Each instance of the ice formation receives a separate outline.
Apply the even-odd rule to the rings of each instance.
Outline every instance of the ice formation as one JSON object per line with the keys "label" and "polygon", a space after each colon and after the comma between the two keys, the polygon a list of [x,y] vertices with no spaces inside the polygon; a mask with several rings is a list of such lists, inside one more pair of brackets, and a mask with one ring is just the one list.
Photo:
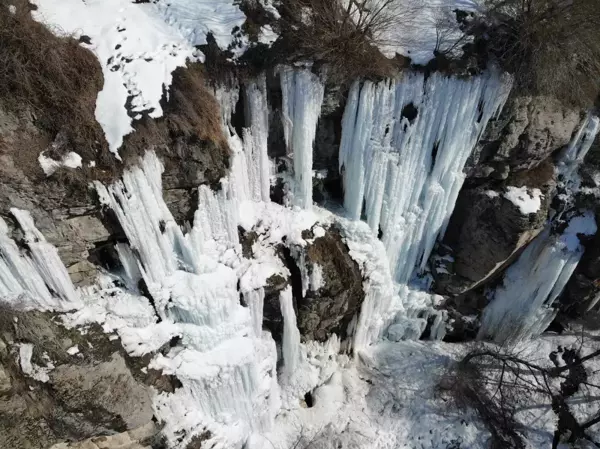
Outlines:
{"label": "ice formation", "polygon": [[[500,343],[512,343],[538,335],[546,329],[556,315],[556,311],[552,306],[557,297],[561,293],[583,255],[584,249],[579,240],[578,235],[595,235],[597,227],[593,213],[586,211],[568,210],[569,202],[555,214],[554,221],[548,223],[544,231],[534,239],[519,258],[506,272],[502,285],[497,289],[491,302],[484,310],[478,338],[490,338]],[[588,115],[564,152],[558,170],[561,175],[562,188],[569,192],[571,198],[579,186],[576,170],[590,148],[600,128],[600,121],[597,117]],[[569,224],[564,231],[558,232],[554,229],[556,224],[566,220]],[[522,211],[530,203],[531,199],[525,198],[525,205],[520,205]],[[526,190],[520,193],[528,196]],[[517,198],[517,204],[524,202]]]}
{"label": "ice formation", "polygon": [[285,139],[288,153],[293,154],[294,170],[294,177],[293,204],[302,208],[308,209],[312,208],[312,187],[313,145],[315,139],[317,124],[320,114],[324,93],[324,84],[320,77],[314,74],[309,69],[294,69],[285,67],[280,70],[281,86],[283,98],[283,123]]}
{"label": "ice formation", "polygon": [[423,270],[438,235],[443,234],[465,176],[462,172],[464,165],[490,119],[502,109],[511,87],[511,78],[492,72],[469,80],[462,80],[437,73],[425,80],[423,74],[409,74],[395,81],[355,83],[350,92],[342,123],[343,131],[340,152],[340,169],[343,174],[345,191],[344,204],[351,219],[359,220],[363,214],[375,235],[381,230],[393,275],[399,283],[408,283],[416,266]]}
{"label": "ice formation", "polygon": [[486,308],[482,316],[478,338],[491,338],[500,343],[515,343],[527,338],[541,334],[549,325],[556,315],[556,311],[552,305],[567,283],[580,260],[584,250],[578,239],[576,234],[592,235],[597,231],[593,214],[588,212],[582,216],[573,218],[563,235],[553,235],[550,228],[543,231],[526,249],[516,262],[506,272],[502,285],[497,289],[493,300]]}

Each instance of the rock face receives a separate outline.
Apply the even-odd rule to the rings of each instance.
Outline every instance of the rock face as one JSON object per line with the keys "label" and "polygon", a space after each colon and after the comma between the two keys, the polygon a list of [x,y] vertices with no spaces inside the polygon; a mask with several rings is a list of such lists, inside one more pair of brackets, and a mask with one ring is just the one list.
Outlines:
{"label": "rock face", "polygon": [[474,154],[468,173],[468,177],[505,179],[509,172],[533,169],[559,149],[568,144],[572,136],[581,120],[580,114],[576,111],[566,108],[556,99],[545,97],[514,97],[507,104],[498,120],[490,122],[484,136]]}
{"label": "rock face", "polygon": [[[152,392],[148,375],[141,371],[142,361],[130,358],[124,352],[118,340],[111,341],[98,326],[91,326],[84,336],[76,329],[70,330],[56,323],[57,318],[48,313],[17,311],[4,307],[0,311],[0,431],[3,445],[15,449],[45,449],[62,441],[78,441],[100,435],[132,431],[119,437],[99,438],[84,443],[68,445],[60,444],[55,448],[95,448],[130,447],[118,445],[118,441],[134,443],[147,439],[158,432],[153,423]],[[145,428],[148,435],[138,438],[142,433],[133,429]],[[133,444],[130,449],[138,448]]]}
{"label": "rock face", "polygon": [[[546,220],[549,208],[556,189],[556,184],[553,166],[546,161],[534,170],[514,175],[499,185],[485,185],[462,189],[443,243],[445,247],[451,248],[450,254],[439,254],[433,258],[434,265],[440,266],[440,261],[449,261],[453,259],[452,263],[443,263],[443,269],[434,270],[436,292],[442,294],[457,295],[491,278],[502,271],[518,254],[520,250],[540,232]],[[527,191],[533,195],[534,189],[539,189],[542,195],[539,208],[534,213],[525,213],[505,196],[508,187],[527,187]]]}
{"label": "rock face", "polygon": [[294,291],[297,310],[298,327],[302,335],[309,340],[325,341],[333,333],[337,334],[343,340],[346,336],[346,332],[352,318],[359,312],[364,296],[362,285],[362,276],[358,264],[350,257],[348,248],[342,239],[338,230],[332,227],[321,237],[316,238],[304,248],[296,252],[296,260],[304,265],[302,276],[302,292]]}
{"label": "rock face", "polygon": [[336,228],[331,226],[322,236],[315,237],[311,230],[303,231],[303,237],[309,242],[303,247],[294,245],[290,247],[282,246],[278,248],[279,256],[290,272],[289,278],[277,275],[271,277],[266,285],[263,313],[263,326],[270,331],[275,341],[280,342],[283,331],[283,321],[279,299],[280,292],[291,285],[299,331],[305,340],[325,341],[334,333],[342,339],[346,338],[347,328],[354,316],[359,312],[364,296],[362,285],[362,276],[359,266],[351,257],[347,246]]}

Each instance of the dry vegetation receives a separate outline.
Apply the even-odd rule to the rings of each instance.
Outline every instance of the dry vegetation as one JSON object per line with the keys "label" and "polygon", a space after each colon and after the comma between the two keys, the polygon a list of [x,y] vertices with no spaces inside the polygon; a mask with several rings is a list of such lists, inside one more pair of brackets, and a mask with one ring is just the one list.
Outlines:
{"label": "dry vegetation", "polygon": [[[12,4],[16,6],[16,14],[11,13],[5,4],[0,7],[0,109],[15,118],[17,129],[11,134],[0,135],[0,152],[12,156],[17,168],[21,169],[29,179],[58,192],[65,186],[67,194],[86,201],[89,181],[94,178],[109,182],[119,177],[127,165],[138,161],[138,157],[151,147],[180,161],[186,157],[186,146],[194,146],[195,151],[208,151],[214,163],[214,170],[207,164],[207,177],[211,182],[223,175],[228,163],[229,151],[220,127],[218,105],[210,91],[206,89],[204,73],[199,65],[194,64],[188,69],[181,68],[175,71],[168,101],[163,100],[164,117],[155,121],[145,117],[134,123],[135,132],[126,137],[120,152],[126,164],[120,162],[108,150],[103,131],[95,117],[96,98],[104,83],[101,68],[95,56],[81,45],[79,41],[69,36],[59,37],[61,30],[51,30],[31,18],[32,6],[25,0],[15,0]],[[41,151],[47,151],[47,155],[57,159],[71,150],[82,156],[84,166],[80,169],[61,168],[48,178],[43,174],[37,159]],[[88,161],[95,161],[95,167],[87,166]]]}
{"label": "dry vegetation", "polygon": [[350,1],[345,8],[339,0],[291,0],[283,5],[282,16],[286,18],[287,24],[284,30],[284,39],[289,45],[284,50],[292,60],[308,60],[327,64],[330,78],[341,82],[361,77],[374,78],[393,76],[400,64],[396,61],[387,58],[376,48],[388,28],[395,26],[400,18],[390,12],[390,7],[394,0],[371,1],[372,8],[367,9],[364,1]]}
{"label": "dry vegetation", "polygon": [[517,89],[522,93],[554,96],[568,105],[588,107],[594,104],[600,92],[600,10],[597,0],[487,0],[487,21],[490,26],[485,28],[486,38],[479,40],[479,44],[487,47],[488,54],[499,63],[501,67],[515,75]]}
{"label": "dry vegetation", "polygon": [[63,144],[62,152],[76,151],[88,160],[97,159],[96,155],[106,154],[107,147],[102,130],[94,116],[97,93],[102,88],[103,78],[100,66],[94,55],[80,46],[78,41],[69,37],[57,37],[43,25],[31,19],[29,2],[22,0],[13,2],[17,12],[13,15],[4,4],[0,9],[0,104],[5,111],[17,117],[27,114],[34,117],[34,125],[39,131],[35,137],[30,134],[16,139],[17,147],[13,148],[0,139],[0,151],[9,152],[17,159],[20,168],[41,173],[37,160],[38,153],[49,145],[60,133]]}
{"label": "dry vegetation", "polygon": [[492,435],[491,445],[493,449],[525,447],[523,436],[524,428],[517,418],[519,412],[547,407],[551,408],[556,416],[556,426],[552,445],[554,449],[564,442],[574,443],[581,440],[587,440],[598,446],[590,430],[600,422],[598,371],[591,363],[600,357],[600,351],[594,342],[589,346],[581,334],[578,347],[564,348],[560,347],[549,355],[549,360],[535,360],[531,354],[519,353],[512,349],[491,346],[474,348],[452,367],[440,382],[440,392],[455,406],[462,410],[474,410]]}

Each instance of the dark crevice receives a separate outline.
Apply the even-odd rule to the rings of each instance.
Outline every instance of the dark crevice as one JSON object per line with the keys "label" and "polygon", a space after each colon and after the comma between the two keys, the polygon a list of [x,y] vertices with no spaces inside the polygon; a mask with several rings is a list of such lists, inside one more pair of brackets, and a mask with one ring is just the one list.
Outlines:
{"label": "dark crevice", "polygon": [[418,108],[411,102],[403,107],[401,114],[401,118],[405,118],[411,123],[409,124],[413,124],[416,119],[418,115]]}
{"label": "dark crevice", "polygon": [[308,391],[310,392],[305,393],[304,398],[305,403],[308,408],[312,408],[314,404],[312,393],[312,392]]}
{"label": "dark crevice", "polygon": [[438,141],[436,141],[432,150],[430,172],[432,172],[435,166],[439,149],[439,146],[440,142]]}
{"label": "dark crevice", "polygon": [[239,98],[232,116],[231,119],[231,123],[235,130],[238,136],[243,137],[243,129],[246,125],[245,114],[245,110],[246,106],[245,101],[245,88],[242,86],[239,93]]}
{"label": "dark crevice", "polygon": [[291,253],[290,249],[286,247],[283,247],[282,250],[286,267],[290,270],[290,278],[294,303],[294,307],[297,314],[297,304],[303,300],[302,289],[302,277],[300,269]]}

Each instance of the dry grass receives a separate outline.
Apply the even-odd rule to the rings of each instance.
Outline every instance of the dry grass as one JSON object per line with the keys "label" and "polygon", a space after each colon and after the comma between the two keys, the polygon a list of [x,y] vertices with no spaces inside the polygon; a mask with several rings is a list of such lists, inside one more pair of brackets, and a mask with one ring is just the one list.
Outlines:
{"label": "dry grass", "polygon": [[568,105],[580,107],[591,107],[600,93],[600,9],[596,0],[575,0],[571,1],[553,0],[488,0],[488,21],[493,26],[487,30],[490,54],[499,62],[503,69],[515,74],[516,86],[522,93],[554,96]]}
{"label": "dry grass", "polygon": [[149,149],[155,150],[159,155],[164,156],[167,171],[174,168],[173,164],[178,165],[184,172],[186,163],[196,159],[195,151],[205,152],[204,160],[210,160],[206,167],[205,177],[209,183],[216,184],[219,179],[224,176],[229,164],[230,152],[220,122],[219,105],[207,85],[204,68],[196,62],[185,68],[178,68],[173,73],[173,81],[170,87],[167,101],[162,100],[163,117],[157,119],[143,118],[134,125],[135,131],[124,138],[124,146],[120,151],[126,166],[138,163],[139,157]]}
{"label": "dry grass", "polygon": [[5,4],[0,9],[0,98],[4,109],[17,116],[27,111],[33,114],[36,127],[46,134],[50,142],[61,132],[67,145],[62,148],[76,151],[89,160],[107,147],[102,130],[95,118],[94,112],[97,94],[103,84],[103,77],[99,63],[93,54],[80,46],[78,41],[69,37],[57,37],[43,25],[33,20],[30,14],[30,6],[27,1],[19,0],[11,3],[16,6],[16,14],[11,14]]}

